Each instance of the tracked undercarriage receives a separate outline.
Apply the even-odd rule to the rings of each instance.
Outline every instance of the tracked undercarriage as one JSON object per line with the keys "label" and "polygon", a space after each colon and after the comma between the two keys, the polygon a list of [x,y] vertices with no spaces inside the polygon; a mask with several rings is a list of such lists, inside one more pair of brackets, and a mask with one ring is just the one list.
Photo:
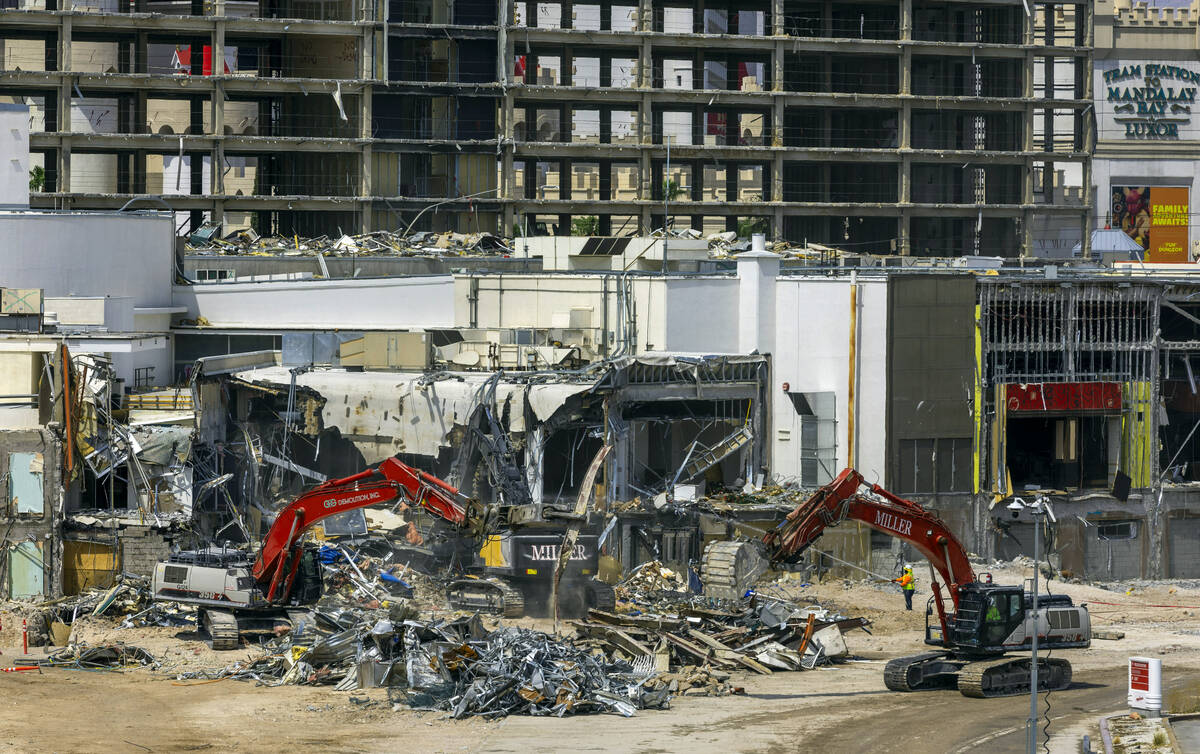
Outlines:
{"label": "tracked undercarriage", "polygon": [[[976,698],[987,698],[1028,694],[1031,686],[1031,660],[1023,657],[1006,656],[983,659],[960,658],[946,652],[930,652],[893,659],[885,666],[885,685],[892,691],[917,691],[956,688],[965,696]],[[1069,687],[1072,676],[1071,666],[1067,661],[1055,658],[1039,658],[1039,691],[1063,690]]]}

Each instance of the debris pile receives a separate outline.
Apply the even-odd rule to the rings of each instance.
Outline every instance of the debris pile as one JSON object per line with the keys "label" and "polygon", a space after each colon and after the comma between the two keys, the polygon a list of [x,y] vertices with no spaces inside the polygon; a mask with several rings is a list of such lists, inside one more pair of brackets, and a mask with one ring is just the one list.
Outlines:
{"label": "debris pile", "polygon": [[195,254],[269,256],[479,256],[506,255],[512,252],[511,245],[491,233],[423,232],[395,232],[382,230],[356,235],[321,236],[308,238],[296,236],[262,236],[250,229],[236,231],[219,238],[220,224],[207,223],[187,238],[186,251]]}
{"label": "debris pile", "polygon": [[533,630],[514,627],[499,628],[478,639],[457,642],[410,623],[405,634],[410,707],[446,710],[454,718],[477,716],[489,718],[518,714],[560,717],[567,713],[612,712],[630,717],[639,709],[668,707],[670,693],[663,684],[651,691],[646,685],[656,674],[651,663],[614,661],[602,653],[582,649],[570,641]]}
{"label": "debris pile", "polygon": [[[445,711],[455,718],[477,716],[492,718],[513,714],[554,715],[611,712],[629,716],[639,709],[667,707],[672,683],[654,681],[657,674],[651,663],[616,660],[598,651],[537,631],[509,626],[487,631],[478,615],[450,620],[419,621],[410,605],[396,603],[388,610],[313,611],[311,621],[301,620],[291,632],[265,642],[265,655],[222,668],[178,673],[177,680],[212,680],[222,678],[253,680],[264,685],[332,685],[339,690],[388,686],[393,705]],[[700,679],[684,681],[699,686]]]}
{"label": "debris pile", "polygon": [[869,620],[841,615],[818,605],[805,606],[755,592],[747,601],[714,603],[689,593],[688,579],[657,562],[642,565],[615,589],[619,599],[615,612],[589,609],[587,619],[571,623],[584,642],[622,659],[649,662],[661,673],[675,673],[668,681],[710,693],[729,693],[729,689],[719,674],[702,680],[691,677],[697,669],[720,673],[740,669],[766,675],[778,671],[806,670],[850,655],[842,632],[869,626]]}
{"label": "debris pile", "polygon": [[38,661],[41,665],[55,667],[66,667],[82,669],[116,669],[146,667],[156,667],[159,663],[152,654],[140,647],[118,643],[95,646],[88,646],[84,644],[74,644],[53,653],[47,659]]}

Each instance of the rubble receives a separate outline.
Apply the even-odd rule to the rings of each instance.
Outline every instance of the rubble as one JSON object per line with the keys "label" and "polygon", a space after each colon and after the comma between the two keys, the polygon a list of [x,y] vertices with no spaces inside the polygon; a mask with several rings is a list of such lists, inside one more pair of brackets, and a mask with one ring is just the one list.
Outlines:
{"label": "rubble", "polygon": [[186,251],[195,254],[268,256],[369,256],[374,255],[397,256],[473,256],[506,255],[512,253],[511,243],[487,232],[466,234],[449,231],[440,233],[424,232],[407,233],[382,230],[364,234],[314,237],[284,236],[261,236],[252,230],[240,230],[218,238],[219,226],[204,234],[194,233],[187,240]]}
{"label": "rubble", "polygon": [[41,665],[49,667],[63,667],[88,670],[93,669],[119,670],[124,668],[157,667],[159,661],[147,651],[138,646],[122,644],[109,644],[97,646],[88,646],[84,644],[73,644],[51,654],[47,659],[34,661]]}
{"label": "rubble", "polygon": [[[785,599],[754,593],[748,600],[737,602],[708,600],[697,595],[689,577],[654,561],[641,565],[615,588],[618,600],[615,612],[589,610],[586,620],[572,622],[582,640],[616,657],[652,661],[660,672],[688,673],[688,668],[699,667],[717,671],[747,670],[766,675],[779,671],[806,670],[850,655],[842,632],[870,625],[866,618],[850,618],[815,604],[803,607]],[[701,686],[724,690],[720,683],[704,682]]]}

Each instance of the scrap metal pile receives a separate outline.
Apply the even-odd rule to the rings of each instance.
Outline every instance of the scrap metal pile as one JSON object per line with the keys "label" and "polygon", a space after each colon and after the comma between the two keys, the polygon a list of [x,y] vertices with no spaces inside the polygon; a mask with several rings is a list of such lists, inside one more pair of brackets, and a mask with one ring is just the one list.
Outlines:
{"label": "scrap metal pile", "polygon": [[733,690],[718,675],[700,679],[693,678],[698,668],[721,673],[744,668],[766,676],[776,671],[806,670],[850,655],[842,632],[870,625],[865,618],[850,618],[817,605],[803,606],[785,599],[754,593],[749,600],[736,602],[707,600],[690,592],[689,579],[653,561],[643,565],[615,590],[619,599],[615,613],[589,609],[587,620],[572,622],[585,641],[614,655],[635,662],[650,662],[663,674],[675,670],[674,677],[662,677],[676,692],[725,693]]}
{"label": "scrap metal pile", "polygon": [[302,621],[290,632],[265,642],[265,655],[218,669],[178,673],[178,680],[244,679],[272,686],[289,684],[333,685],[338,691],[387,686],[393,706],[445,711],[453,718],[476,716],[491,718],[512,714],[553,715],[611,712],[629,716],[639,709],[667,707],[670,695],[663,684],[648,684],[656,674],[649,664],[616,660],[566,639],[527,629],[509,626],[486,631],[479,616],[421,621],[408,603],[393,603],[389,609],[314,611],[311,621]]}

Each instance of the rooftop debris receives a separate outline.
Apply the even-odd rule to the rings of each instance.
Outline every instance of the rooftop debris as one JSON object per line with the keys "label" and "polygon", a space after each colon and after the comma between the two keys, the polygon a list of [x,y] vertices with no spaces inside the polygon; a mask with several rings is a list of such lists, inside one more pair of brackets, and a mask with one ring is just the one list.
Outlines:
{"label": "rooftop debris", "polygon": [[353,236],[348,235],[311,237],[289,236],[261,236],[250,229],[233,232],[219,239],[215,233],[201,235],[193,234],[187,241],[186,249],[189,253],[206,254],[268,256],[460,256],[504,255],[512,253],[511,243],[489,233],[463,234],[451,231],[436,233],[425,231],[409,233],[382,230]]}
{"label": "rooftop debris", "polygon": [[[504,238],[485,232],[469,233],[420,231],[411,233],[382,230],[356,235],[325,235],[314,237],[291,235],[262,236],[250,229],[235,231],[219,238],[220,226],[205,224],[204,232],[193,233],[186,241],[186,251],[191,254],[208,255],[267,256],[397,256],[438,257],[511,255],[520,243],[518,238]],[[710,258],[725,259],[751,249],[751,240],[732,231],[706,235],[697,230],[687,227],[670,229],[669,239],[707,242]],[[779,241],[767,245],[769,250],[785,257],[820,263],[827,263],[843,254],[839,249],[814,243],[796,244]],[[663,238],[663,231],[660,227],[649,235],[653,238]]]}

